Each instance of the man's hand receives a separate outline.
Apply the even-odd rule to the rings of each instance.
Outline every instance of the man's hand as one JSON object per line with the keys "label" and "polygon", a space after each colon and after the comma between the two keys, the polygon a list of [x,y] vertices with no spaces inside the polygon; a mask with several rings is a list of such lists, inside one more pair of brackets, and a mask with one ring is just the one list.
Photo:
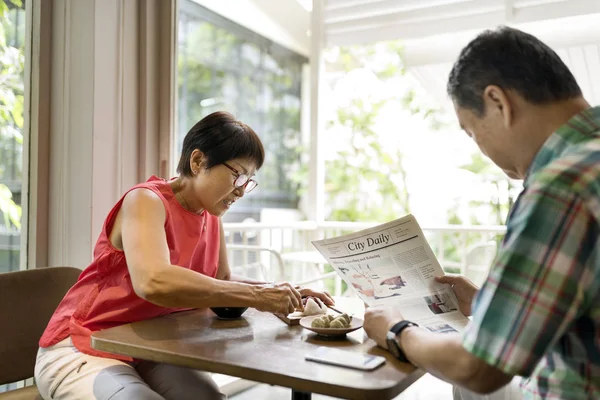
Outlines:
{"label": "man's hand", "polygon": [[370,307],[366,309],[364,323],[363,327],[369,337],[375,341],[380,347],[387,349],[386,336],[388,331],[398,322],[404,320],[402,314],[394,308],[377,306],[379,307]]}
{"label": "man's hand", "polygon": [[435,278],[438,283],[450,284],[459,302],[459,310],[466,316],[471,316],[472,310],[472,302],[474,297],[479,289],[476,285],[464,276],[456,275],[447,275]]}

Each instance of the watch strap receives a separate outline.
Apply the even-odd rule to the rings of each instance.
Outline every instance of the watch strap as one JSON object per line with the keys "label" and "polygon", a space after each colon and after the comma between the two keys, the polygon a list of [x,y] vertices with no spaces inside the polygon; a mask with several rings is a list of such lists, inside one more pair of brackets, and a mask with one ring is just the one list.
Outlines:
{"label": "watch strap", "polygon": [[396,358],[403,362],[409,362],[409,361],[404,352],[397,341],[396,338],[403,330],[409,327],[416,327],[419,325],[410,321],[404,320],[397,323],[391,328],[389,332],[393,334],[394,339],[389,343],[388,341],[388,347],[394,346],[396,350],[394,353],[397,353]]}
{"label": "watch strap", "polygon": [[395,324],[390,330],[392,332],[397,336],[405,329],[412,326],[419,326],[415,323],[407,320],[403,320]]}

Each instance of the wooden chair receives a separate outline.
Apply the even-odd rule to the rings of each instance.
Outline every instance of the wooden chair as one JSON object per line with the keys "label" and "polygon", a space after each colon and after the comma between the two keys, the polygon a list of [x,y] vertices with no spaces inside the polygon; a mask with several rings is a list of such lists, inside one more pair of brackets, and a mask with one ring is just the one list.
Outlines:
{"label": "wooden chair", "polygon": [[[50,267],[14,272],[0,273],[0,385],[24,380],[33,377],[38,347],[38,342],[51,316],[66,293],[75,282],[82,270],[71,267]],[[0,400],[24,400],[41,399],[35,386],[30,386],[0,394]]]}

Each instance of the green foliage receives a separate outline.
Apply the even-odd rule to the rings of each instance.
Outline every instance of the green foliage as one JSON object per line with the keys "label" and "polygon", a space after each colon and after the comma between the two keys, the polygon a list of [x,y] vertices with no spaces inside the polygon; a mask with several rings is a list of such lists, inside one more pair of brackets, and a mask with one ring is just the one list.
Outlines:
{"label": "green foliage", "polygon": [[3,213],[5,226],[9,226],[11,222],[19,230],[21,226],[20,222],[21,218],[21,207],[15,204],[12,198],[12,194],[9,188],[5,184],[0,184],[0,211]]}
{"label": "green foliage", "polygon": [[[13,43],[18,43],[19,32],[15,32],[15,27],[12,19],[18,12],[23,12],[16,7],[22,7],[22,2],[18,0],[5,1],[0,1],[0,155],[4,155],[10,152],[14,152],[15,146],[22,146],[23,142],[22,132],[24,120],[23,112],[24,108],[24,52],[22,47],[14,47]],[[6,227],[11,224],[20,230],[21,207],[14,202],[10,189],[5,184],[0,184],[0,211],[3,215]],[[21,178],[21,162],[20,157],[12,157],[12,160],[6,160],[3,156],[0,160],[0,179],[5,179],[5,171],[9,169],[17,172],[17,179]]]}
{"label": "green foliage", "polygon": [[[444,120],[446,116],[440,109],[432,107],[423,100],[422,91],[406,73],[402,60],[402,47],[397,41],[369,46],[344,47],[334,48],[325,53],[327,77],[332,88],[340,80],[353,73],[367,74],[375,78],[368,82],[379,88],[357,94],[348,89],[349,96],[335,111],[334,115],[328,122],[326,135],[339,135],[340,145],[335,157],[326,159],[326,204],[329,220],[382,222],[393,219],[410,212],[410,197],[401,145],[383,146],[377,131],[377,121],[389,106],[399,102],[405,114],[401,118],[416,116],[428,122],[431,130],[439,130],[445,126]],[[480,198],[471,200],[469,214],[464,222],[459,214],[459,204],[448,212],[448,224],[503,224],[516,195],[516,187],[502,172],[479,153],[472,156],[472,162],[460,168],[471,172],[480,179],[486,193],[493,193],[489,200],[484,193]],[[457,263],[464,257],[464,252],[482,241],[482,235],[478,233],[443,232],[442,237],[430,238],[433,246],[440,245],[444,249],[435,249],[437,254],[443,254],[446,261]],[[403,89],[396,93],[384,89],[396,86]],[[405,132],[399,129],[398,135],[414,135],[414,132]],[[458,269],[449,268],[449,272],[458,272]]]}
{"label": "green foliage", "polygon": [[[471,162],[460,167],[462,169],[473,173],[478,179],[482,187],[487,193],[491,193],[491,197],[487,198],[472,199],[469,201],[468,214],[465,221],[458,215],[459,203],[448,212],[448,223],[455,225],[467,224],[472,225],[504,225],[509,211],[515,201],[519,188],[497,167],[487,158],[478,152],[471,156]],[[460,261],[462,252],[482,242],[481,235],[474,233],[468,235],[450,232],[444,234],[444,247],[443,251],[446,260],[456,262]],[[502,235],[488,238],[499,245],[502,239]],[[459,272],[447,267],[446,272]]]}
{"label": "green foliage", "polygon": [[[479,200],[471,200],[470,207],[473,212],[470,223],[475,224],[488,224],[501,225],[505,224],[508,213],[515,201],[517,195],[518,187],[497,167],[487,158],[478,152],[472,156],[471,163],[461,166],[462,169],[469,171],[477,175],[483,185],[488,187],[492,193],[491,199]],[[493,216],[491,220],[484,221],[480,221],[475,214],[480,209],[486,210],[485,214]]]}
{"label": "green foliage", "polygon": [[179,140],[182,141],[187,131],[201,118],[215,111],[226,110],[255,129],[263,142],[267,155],[265,163],[257,175],[261,186],[256,198],[266,198],[270,201],[285,201],[288,192],[296,191],[296,185],[291,186],[288,176],[299,173],[300,117],[300,90],[301,64],[289,54],[279,54],[266,45],[260,45],[226,30],[212,23],[200,20],[192,16],[181,14],[178,64],[179,118]]}
{"label": "green foliage", "polygon": [[340,140],[348,143],[337,152],[335,158],[326,161],[326,176],[325,187],[328,210],[327,219],[343,221],[387,221],[410,212],[410,200],[403,154],[398,147],[384,148],[375,127],[382,110],[393,102],[400,101],[404,109],[409,111],[411,115],[419,115],[428,120],[435,129],[441,125],[436,118],[437,110],[426,107],[420,103],[405,76],[406,72],[402,60],[402,46],[397,42],[389,42],[368,46],[339,47],[331,49],[325,57],[327,61],[326,68],[330,76],[346,76],[355,71],[361,71],[371,75],[377,85],[381,87],[399,81],[409,89],[402,93],[374,93],[368,96],[358,94],[349,99],[347,103],[337,109],[334,116],[328,123],[328,132],[344,132]]}

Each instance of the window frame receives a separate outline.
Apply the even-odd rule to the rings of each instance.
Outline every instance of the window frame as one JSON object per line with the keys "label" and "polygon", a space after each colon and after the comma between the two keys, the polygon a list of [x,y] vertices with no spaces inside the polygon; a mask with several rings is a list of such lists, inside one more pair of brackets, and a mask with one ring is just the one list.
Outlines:
{"label": "window frame", "polygon": [[[264,77],[259,78],[261,85],[267,85],[273,87],[273,92],[280,96],[283,102],[287,95],[297,96],[299,102],[298,106],[299,110],[298,141],[300,145],[304,145],[303,122],[303,115],[306,111],[305,104],[305,68],[309,61],[307,57],[283,46],[266,37],[247,28],[191,0],[180,0],[178,9],[177,28],[178,33],[182,27],[182,18],[208,23],[234,36],[243,42],[256,46],[261,55],[262,60],[264,54],[268,54],[275,59],[293,63],[298,67],[291,88],[275,88],[270,82],[266,72]],[[272,207],[279,208],[288,201],[289,207],[295,208],[299,207],[300,197],[295,194],[293,200],[282,192],[272,191],[265,192],[264,188],[256,197],[259,202],[253,201],[253,196],[250,196],[244,205],[236,206],[236,213],[250,213],[258,211],[259,209]],[[204,63],[211,72],[224,71],[237,78],[244,76],[239,68],[227,68],[217,62],[208,62]],[[178,160],[180,144],[185,134],[177,125],[173,140],[173,161],[170,165],[175,166]],[[176,125],[180,124],[181,117],[179,112],[182,105],[178,103],[180,99],[178,83],[176,79],[175,88],[177,100]],[[178,38],[176,50],[176,59],[179,60],[179,51],[182,44]],[[294,69],[283,65],[282,68],[288,72]],[[278,179],[282,179],[279,175],[284,171],[278,170]],[[179,67],[176,74],[180,75]],[[302,162],[299,156],[298,162]],[[258,205],[264,203],[264,207]],[[260,60],[261,66],[264,61]]]}

